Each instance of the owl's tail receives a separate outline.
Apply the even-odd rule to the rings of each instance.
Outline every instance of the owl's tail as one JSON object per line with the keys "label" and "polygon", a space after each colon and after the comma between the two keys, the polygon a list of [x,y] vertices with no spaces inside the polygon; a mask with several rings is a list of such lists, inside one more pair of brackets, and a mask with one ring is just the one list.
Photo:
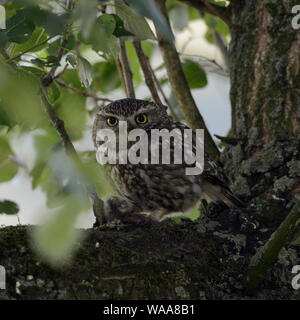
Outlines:
{"label": "owl's tail", "polygon": [[212,184],[206,181],[204,181],[203,185],[203,189],[202,198],[205,198],[212,201],[223,201],[227,206],[231,208],[233,207],[242,208],[246,207],[246,204],[240,199],[233,194],[229,188],[223,186],[217,185]]}

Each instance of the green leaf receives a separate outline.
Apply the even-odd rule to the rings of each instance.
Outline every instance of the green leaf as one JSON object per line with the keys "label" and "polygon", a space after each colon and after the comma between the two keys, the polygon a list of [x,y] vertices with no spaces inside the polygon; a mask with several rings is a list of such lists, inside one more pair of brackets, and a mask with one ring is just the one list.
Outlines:
{"label": "green leaf", "polygon": [[40,79],[41,78],[45,75],[46,75],[46,72],[42,70],[35,67],[27,66],[20,66],[20,68],[26,72],[31,74],[36,77]]}
{"label": "green leaf", "polygon": [[74,68],[76,67],[77,63],[77,58],[74,54],[70,53],[71,54],[68,54],[66,58],[66,62],[67,62]]}
{"label": "green leaf", "polygon": [[228,26],[225,22],[220,19],[218,19],[217,26],[216,24],[215,30],[220,34],[224,36],[228,36],[230,33],[229,27]]}
{"label": "green leaf", "polygon": [[18,166],[10,160],[9,156],[13,155],[13,151],[12,151],[6,138],[4,137],[0,137],[0,183],[10,181],[17,174],[18,170]]}
{"label": "green leaf", "polygon": [[207,26],[212,29],[224,36],[226,36],[230,34],[229,28],[227,24],[220,19],[210,14],[205,13],[205,21]]}
{"label": "green leaf", "polygon": [[36,189],[39,183],[41,177],[43,173],[47,163],[38,161],[36,165],[33,168],[30,173],[30,175],[32,178],[32,188],[33,190]]}
{"label": "green leaf", "polygon": [[116,12],[117,14],[122,20],[126,29],[130,32],[135,35],[135,40],[144,40],[148,39],[155,40],[155,36],[153,33],[144,17],[137,15],[135,11],[130,7],[125,4],[120,0],[116,0],[115,2]]}
{"label": "green leaf", "polygon": [[98,1],[96,0],[78,0],[73,14],[77,24],[79,24],[82,36],[86,40],[90,38],[90,35],[93,30],[93,27],[97,18],[97,14],[98,10],[97,11]]}
{"label": "green leaf", "polygon": [[189,20],[196,20],[200,18],[199,11],[196,9],[192,7],[189,7]]}
{"label": "green leaf", "polygon": [[105,93],[107,93],[111,91],[120,87],[121,83],[118,71],[115,62],[111,62],[110,61],[106,62],[101,62],[97,63],[93,66],[95,71],[94,81],[94,85],[96,89]]}
{"label": "green leaf", "polygon": [[78,76],[78,72],[77,69],[66,69],[64,73],[61,78],[64,82],[71,85],[76,88],[84,91],[86,90],[82,85],[80,81]]}
{"label": "green leaf", "polygon": [[40,28],[36,28],[33,33],[29,40],[22,44],[16,44],[10,51],[10,56],[15,56],[17,53],[26,51],[30,49],[31,49],[30,52],[37,52],[47,47],[48,44],[46,43],[32,49],[31,48],[47,39],[47,35],[44,29]]}
{"label": "green leaf", "polygon": [[205,34],[205,38],[208,42],[213,44],[215,43],[214,32],[212,29],[208,29]]}
{"label": "green leaf", "polygon": [[4,126],[9,127],[13,126],[13,123],[10,118],[6,111],[5,111],[3,107],[1,107],[1,101],[0,104],[0,126],[2,127]]}
{"label": "green leaf", "polygon": [[40,67],[50,67],[59,66],[60,64],[60,63],[57,57],[53,55],[50,55],[43,59],[38,58],[34,59],[31,60],[32,63]]}
{"label": "green leaf", "polygon": [[52,151],[55,146],[57,146],[60,141],[59,137],[53,127],[49,127],[48,130],[43,130],[46,131],[42,134],[39,134],[34,136],[34,143],[35,149],[37,153],[37,161],[40,162],[46,162],[50,156]]}
{"label": "green leaf", "polygon": [[23,10],[23,14],[29,19],[35,23],[36,25],[44,28],[50,36],[58,35],[63,33],[64,30],[67,23],[69,23],[70,19],[70,18],[69,14],[66,14],[58,15],[46,10],[42,10],[42,9],[36,6],[30,6],[32,7],[28,7]]}
{"label": "green leaf", "polygon": [[141,70],[138,58],[137,57],[136,52],[132,43],[128,41],[126,41],[126,49],[128,57],[128,59],[130,62],[130,64],[131,70],[133,74],[133,78],[135,87],[137,87],[142,83],[143,79],[141,74]]}
{"label": "green leaf", "polygon": [[185,60],[184,64],[183,62],[183,67],[185,75],[188,81],[189,85],[191,89],[195,89],[205,87],[207,84],[207,80],[205,72],[196,62],[189,60]]}
{"label": "green leaf", "polygon": [[82,36],[82,41],[88,44],[91,44],[94,50],[103,52],[106,56],[115,58],[116,59],[120,51],[120,47],[118,38],[113,35],[116,26],[116,22],[112,15],[104,14],[96,20],[91,32],[86,40]]}
{"label": "green leaf", "polygon": [[3,200],[5,201],[0,201],[0,214],[14,215],[18,213],[19,211],[19,206],[14,202],[7,200]]}
{"label": "green leaf", "polygon": [[47,262],[54,266],[66,263],[70,259],[75,248],[75,244],[81,239],[81,232],[74,227],[80,212],[80,205],[75,198],[70,198],[66,200],[64,208],[59,211],[54,215],[51,218],[47,223],[36,229],[34,235],[33,233],[34,246],[41,257]]}
{"label": "green leaf", "polygon": [[90,88],[91,85],[93,80],[93,74],[94,74],[92,65],[90,64],[88,60],[87,60],[81,56],[78,56],[78,62],[77,66],[78,76],[83,86],[87,88]]}
{"label": "green leaf", "polygon": [[128,0],[129,4],[133,6],[138,13],[152,20],[153,20],[154,24],[157,26],[160,31],[169,42],[173,43],[174,39],[174,36],[165,18],[159,10],[153,0],[142,1],[138,0]]}
{"label": "green leaf", "polygon": [[33,22],[25,16],[24,11],[25,10],[18,10],[17,13],[7,20],[6,24],[7,30],[6,28],[7,37],[8,41],[22,44],[29,40],[35,28],[35,26]]}
{"label": "green leaf", "polygon": [[66,129],[70,136],[73,141],[77,140],[81,138],[83,134],[83,132],[86,128],[86,121],[88,114],[85,106],[86,104],[86,98],[82,96],[69,91],[69,90],[62,88],[60,92],[61,92],[60,98],[56,101],[56,108],[58,116],[65,122]]}
{"label": "green leaf", "polygon": [[124,23],[120,17],[114,14],[111,14],[111,16],[113,16],[115,20],[116,24],[115,31],[114,29],[113,35],[117,37],[132,36],[134,36],[134,34],[125,29]]}
{"label": "green leaf", "polygon": [[28,129],[37,128],[47,118],[41,107],[41,101],[38,94],[39,90],[39,79],[23,69],[15,69],[10,66],[0,63],[0,87],[1,107],[9,117],[10,121],[19,125],[21,129]]}

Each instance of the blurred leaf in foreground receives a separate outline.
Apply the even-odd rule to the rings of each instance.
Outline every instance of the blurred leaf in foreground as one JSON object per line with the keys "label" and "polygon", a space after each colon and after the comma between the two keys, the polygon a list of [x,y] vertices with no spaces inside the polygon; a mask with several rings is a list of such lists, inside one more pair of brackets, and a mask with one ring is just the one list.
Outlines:
{"label": "blurred leaf in foreground", "polygon": [[118,16],[120,17],[124,24],[124,27],[135,36],[135,40],[144,40],[148,39],[155,40],[155,36],[152,31],[144,17],[141,16],[136,13],[132,8],[128,6],[120,0],[116,0],[115,3],[116,11]]}
{"label": "blurred leaf in foreground", "polygon": [[71,197],[66,200],[64,207],[55,213],[46,224],[36,228],[32,236],[33,246],[37,252],[45,261],[54,266],[57,266],[66,263],[71,258],[75,248],[75,244],[81,239],[81,234],[80,230],[75,228],[75,225],[80,213],[80,204],[75,198]]}
{"label": "blurred leaf in foreground", "polygon": [[15,70],[15,69],[0,62],[0,75],[1,73],[0,82],[0,106],[4,111],[9,120],[19,125],[23,129],[27,130],[36,128],[48,123],[46,116],[41,106],[41,102],[39,94],[39,79],[30,72],[24,71],[24,69]]}

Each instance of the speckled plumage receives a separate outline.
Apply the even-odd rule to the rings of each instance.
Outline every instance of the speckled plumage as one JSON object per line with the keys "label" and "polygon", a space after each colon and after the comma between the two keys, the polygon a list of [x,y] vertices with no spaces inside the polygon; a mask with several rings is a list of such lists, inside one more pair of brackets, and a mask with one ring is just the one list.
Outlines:
{"label": "speckled plumage", "polygon": [[[152,218],[159,221],[169,216],[176,215],[183,215],[195,206],[196,202],[202,198],[208,198],[214,201],[221,200],[230,206],[242,204],[231,192],[227,185],[227,180],[220,165],[210,160],[206,153],[205,158],[204,172],[200,175],[185,175],[185,169],[189,166],[184,162],[181,164],[152,164],[117,164],[113,165],[107,164],[106,167],[115,185],[118,196],[114,196],[107,200],[106,205],[107,215],[113,214],[112,210],[123,210],[124,215],[131,213],[133,211],[143,213],[148,215]],[[164,109],[152,102],[134,99],[122,99],[111,103],[98,111],[94,122],[93,131],[93,139],[96,151],[102,143],[97,140],[97,134],[98,130],[107,128],[106,119],[110,116],[114,116],[120,121],[127,121],[128,129],[143,128],[148,134],[153,129],[167,129],[171,130],[177,127],[182,133],[184,129],[189,129],[186,125],[172,120]],[[142,125],[136,123],[134,120],[137,115],[142,113],[147,114],[148,122]],[[114,130],[118,137],[118,125]],[[175,150],[171,142],[171,153]]]}

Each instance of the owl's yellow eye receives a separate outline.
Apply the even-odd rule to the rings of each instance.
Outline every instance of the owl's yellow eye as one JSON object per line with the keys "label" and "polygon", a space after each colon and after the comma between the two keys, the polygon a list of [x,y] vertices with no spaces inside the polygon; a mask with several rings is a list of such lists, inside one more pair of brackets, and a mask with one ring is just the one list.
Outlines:
{"label": "owl's yellow eye", "polygon": [[146,114],[140,114],[136,116],[135,121],[139,124],[143,124],[147,123],[148,119]]}
{"label": "owl's yellow eye", "polygon": [[114,117],[108,117],[106,121],[108,125],[112,127],[117,125],[118,123],[118,119]]}

